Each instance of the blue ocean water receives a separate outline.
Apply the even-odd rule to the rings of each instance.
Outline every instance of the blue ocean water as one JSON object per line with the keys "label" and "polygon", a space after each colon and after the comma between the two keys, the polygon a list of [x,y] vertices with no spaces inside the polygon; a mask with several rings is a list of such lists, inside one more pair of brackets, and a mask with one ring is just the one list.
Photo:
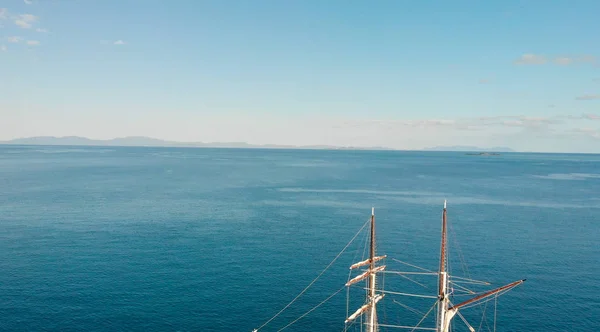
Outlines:
{"label": "blue ocean water", "polygon": [[[600,155],[508,154],[497,156],[469,156],[464,153],[150,148],[0,146],[0,331],[251,331],[272,317],[320,273],[369,218],[372,205],[376,209],[378,253],[433,270],[438,266],[441,206],[447,198],[450,229],[450,266],[454,274],[492,282],[496,286],[527,277],[527,282],[497,299],[497,331],[592,331],[600,324]],[[305,295],[260,331],[276,331],[341,288],[348,278],[348,265],[363,254],[363,233]],[[348,309],[345,290],[286,330],[291,331],[342,331]],[[424,314],[433,303],[431,299],[407,299],[390,295],[380,302],[379,319],[410,325],[418,323],[420,316],[397,303],[407,305]],[[414,282],[386,274],[384,288],[435,295],[435,281],[426,276]],[[463,311],[470,324],[486,332],[493,324],[493,303]],[[361,289],[351,300],[350,312],[360,303]],[[455,332],[468,330],[458,318],[454,322]]]}

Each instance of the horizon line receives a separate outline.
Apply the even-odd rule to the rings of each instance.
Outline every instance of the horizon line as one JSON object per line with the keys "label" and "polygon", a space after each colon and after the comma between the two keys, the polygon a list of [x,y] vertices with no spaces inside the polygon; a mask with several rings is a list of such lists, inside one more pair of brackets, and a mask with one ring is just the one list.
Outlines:
{"label": "horizon line", "polygon": [[[555,152],[533,151],[520,151],[507,147],[484,147],[459,145],[449,146],[440,146],[426,147],[414,149],[402,148],[396,148],[381,146],[370,146],[366,147],[319,144],[307,145],[291,145],[267,143],[268,144],[256,144],[245,142],[192,142],[172,141],[144,136],[130,136],[118,137],[107,139],[93,139],[81,136],[69,135],[71,136],[41,136],[21,137],[0,141],[0,145],[29,146],[66,146],[73,147],[77,146],[114,147],[153,147],[176,148],[198,148],[243,149],[294,150],[335,150],[358,151],[395,151],[418,152],[461,152],[465,153],[469,152],[484,153],[528,153],[551,154],[578,154],[595,155],[600,153],[590,152]],[[84,140],[84,142],[70,144],[65,142],[26,142],[34,139],[77,139]],[[155,141],[154,143],[130,143],[102,144],[125,139],[143,139]],[[498,151],[498,149],[507,150],[511,151]]]}

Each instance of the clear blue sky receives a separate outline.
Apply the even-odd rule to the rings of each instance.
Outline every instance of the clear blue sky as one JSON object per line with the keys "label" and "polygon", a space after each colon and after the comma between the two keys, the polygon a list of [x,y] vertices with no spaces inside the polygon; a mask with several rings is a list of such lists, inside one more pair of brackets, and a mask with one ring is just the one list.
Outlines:
{"label": "clear blue sky", "polygon": [[375,145],[411,149],[435,145],[509,146],[518,150],[600,152],[600,1],[402,1],[299,1],[104,0],[96,1],[50,0],[1,0],[0,17],[0,139],[46,135],[59,136],[76,135],[102,139],[138,135],[181,141],[243,141],[254,143],[360,145]]}

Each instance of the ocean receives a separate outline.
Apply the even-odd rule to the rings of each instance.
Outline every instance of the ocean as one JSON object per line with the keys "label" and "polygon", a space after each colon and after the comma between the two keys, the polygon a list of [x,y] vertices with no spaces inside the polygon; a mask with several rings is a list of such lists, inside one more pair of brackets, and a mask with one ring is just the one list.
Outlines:
{"label": "ocean", "polygon": [[[498,156],[474,156],[456,152],[340,151],[115,147],[0,146],[0,331],[250,331],[266,322],[315,279],[363,226],[375,207],[378,254],[387,254],[388,269],[414,271],[393,259],[437,270],[443,200],[448,200],[450,269],[454,275],[492,282],[481,291],[524,278],[528,281],[490,302],[462,311],[467,321],[478,330],[517,331],[593,331],[600,325],[600,155],[504,153]],[[362,232],[305,294],[259,331],[277,331],[341,289],[348,279],[348,266],[363,256],[365,236]],[[343,331],[346,314],[357,309],[364,295],[363,284],[351,289],[348,303],[345,289],[284,331]],[[378,320],[414,326],[436,300],[388,295],[378,304]],[[385,273],[384,289],[436,296],[436,277],[424,276],[408,279]],[[458,316],[453,322],[454,331],[468,331]],[[420,326],[431,327],[431,317]],[[359,330],[355,323],[349,330]]]}

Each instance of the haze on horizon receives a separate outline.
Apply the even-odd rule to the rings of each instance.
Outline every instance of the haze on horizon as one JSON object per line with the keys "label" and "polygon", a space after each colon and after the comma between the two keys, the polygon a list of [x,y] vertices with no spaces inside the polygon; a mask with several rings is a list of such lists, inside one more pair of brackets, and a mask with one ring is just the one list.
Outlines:
{"label": "haze on horizon", "polygon": [[483,147],[506,146],[521,151],[600,153],[600,45],[598,41],[600,2],[589,0],[574,2],[515,1],[480,2],[466,1],[402,1],[356,2],[304,0],[235,2],[211,1],[77,1],[10,0],[0,4],[0,141],[33,136],[84,136],[95,140],[138,135],[179,142],[244,142],[255,144],[356,146],[381,146],[399,149],[415,149],[434,146],[466,145]]}

